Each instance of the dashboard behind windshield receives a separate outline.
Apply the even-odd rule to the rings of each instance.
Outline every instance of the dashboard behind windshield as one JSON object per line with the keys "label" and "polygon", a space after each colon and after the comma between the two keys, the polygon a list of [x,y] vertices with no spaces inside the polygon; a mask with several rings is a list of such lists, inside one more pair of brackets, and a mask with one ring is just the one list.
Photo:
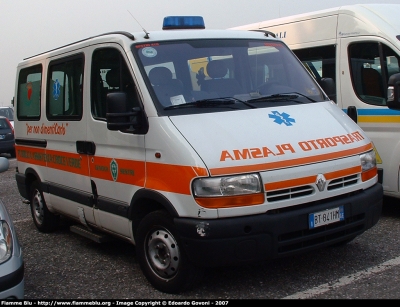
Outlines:
{"label": "dashboard behind windshield", "polygon": [[[294,101],[290,99],[279,100],[279,105],[286,105],[298,103],[309,103],[326,99],[315,82],[289,49],[280,41],[265,40],[221,39],[173,41],[153,43],[149,46],[139,45],[133,45],[132,50],[137,60],[160,115],[188,114],[193,113],[216,112],[249,108],[249,104],[239,102],[272,95],[297,93],[301,97]],[[200,108],[170,108],[173,106],[191,103],[204,100],[209,101],[205,107],[203,103]],[[235,105],[218,103],[218,108],[214,108],[212,102],[221,98],[234,98]],[[269,107],[274,101],[259,99],[256,108]]]}

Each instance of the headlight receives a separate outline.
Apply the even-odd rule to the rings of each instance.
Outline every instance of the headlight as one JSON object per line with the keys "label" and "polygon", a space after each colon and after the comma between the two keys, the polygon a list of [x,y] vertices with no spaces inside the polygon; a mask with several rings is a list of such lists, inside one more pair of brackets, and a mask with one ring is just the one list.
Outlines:
{"label": "headlight", "polygon": [[373,150],[370,151],[364,154],[360,155],[360,158],[362,169],[363,172],[375,167],[376,167],[376,158],[375,151]]}
{"label": "headlight", "polygon": [[362,170],[362,175],[361,173],[362,181],[366,181],[376,176],[377,174],[376,159],[376,155],[374,150],[372,150],[368,152],[360,155],[360,159]]}
{"label": "headlight", "polygon": [[232,195],[241,195],[246,194],[257,193],[261,192],[261,180],[257,174],[250,174],[246,175],[243,175],[227,177],[209,178],[200,178],[195,180],[193,184],[194,192],[195,196],[206,197],[214,197]]}
{"label": "headlight", "polygon": [[12,249],[12,237],[11,230],[7,222],[5,221],[0,221],[0,263],[2,263],[6,261],[11,257]]}
{"label": "headlight", "polygon": [[207,208],[220,208],[244,206],[259,204],[264,203],[264,195],[262,191],[262,186],[260,176],[257,174],[248,174],[244,175],[240,175],[224,177],[210,178],[199,178],[193,181],[193,193],[198,204]]}

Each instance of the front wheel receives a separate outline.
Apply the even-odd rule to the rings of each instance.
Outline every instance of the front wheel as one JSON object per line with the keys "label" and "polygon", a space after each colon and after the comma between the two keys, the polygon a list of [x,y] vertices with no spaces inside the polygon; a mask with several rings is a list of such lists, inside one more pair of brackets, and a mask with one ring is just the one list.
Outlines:
{"label": "front wheel", "polygon": [[157,289],[163,292],[170,293],[179,293],[187,290],[194,286],[195,283],[201,279],[202,274],[202,270],[191,263],[185,254],[172,219],[165,211],[156,211],[146,215],[140,223],[135,237],[138,262],[144,274],[150,283]]}
{"label": "front wheel", "polygon": [[30,203],[31,212],[33,219],[34,223],[38,230],[42,232],[50,232],[55,231],[59,224],[59,216],[54,214],[49,211],[45,202],[40,184],[40,182],[36,181],[31,184]]}

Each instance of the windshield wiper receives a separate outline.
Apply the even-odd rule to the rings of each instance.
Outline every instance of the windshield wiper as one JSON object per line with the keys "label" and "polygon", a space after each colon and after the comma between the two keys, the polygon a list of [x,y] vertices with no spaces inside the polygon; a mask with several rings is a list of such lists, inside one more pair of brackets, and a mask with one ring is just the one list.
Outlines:
{"label": "windshield wiper", "polygon": [[256,102],[278,101],[291,101],[289,100],[300,103],[302,102],[298,100],[295,100],[300,96],[305,98],[312,102],[316,102],[316,101],[305,95],[300,93],[294,92],[292,93],[276,94],[260,97],[247,100],[247,102],[253,103]]}
{"label": "windshield wiper", "polygon": [[235,104],[237,100],[238,101],[244,103],[244,102],[238,99],[231,97],[225,97],[221,98],[211,98],[199,100],[182,104],[168,106],[164,108],[164,110],[168,110],[184,108],[194,108],[213,107],[226,107],[233,108],[229,106]]}

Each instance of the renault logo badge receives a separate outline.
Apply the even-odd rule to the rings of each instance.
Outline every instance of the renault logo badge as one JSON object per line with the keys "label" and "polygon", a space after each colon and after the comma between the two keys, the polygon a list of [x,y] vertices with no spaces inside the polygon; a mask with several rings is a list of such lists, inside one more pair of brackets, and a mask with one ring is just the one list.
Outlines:
{"label": "renault logo badge", "polygon": [[319,191],[322,192],[324,190],[326,183],[326,179],[323,174],[318,174],[316,181],[316,185],[317,185]]}

